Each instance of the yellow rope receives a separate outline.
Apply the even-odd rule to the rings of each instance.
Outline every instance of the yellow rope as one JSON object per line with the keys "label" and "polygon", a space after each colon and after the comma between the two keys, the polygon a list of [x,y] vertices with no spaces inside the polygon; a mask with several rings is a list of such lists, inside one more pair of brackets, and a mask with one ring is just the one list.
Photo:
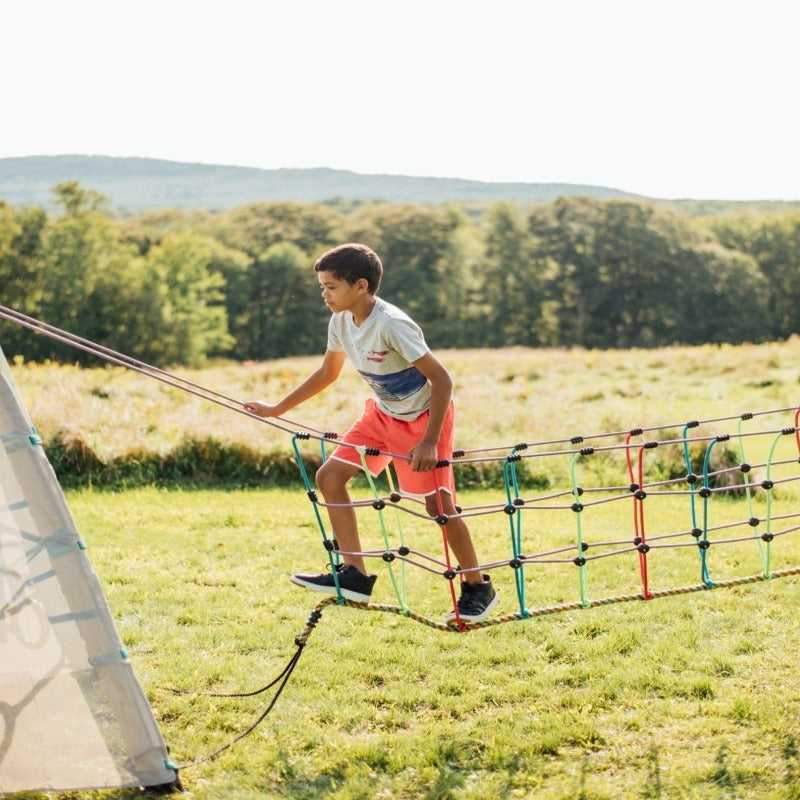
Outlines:
{"label": "yellow rope", "polygon": [[304,645],[319,620],[323,608],[333,604],[344,605],[363,610],[390,613],[408,618],[440,631],[454,633],[461,633],[485,628],[508,622],[539,617],[551,614],[637,600],[646,600],[720,588],[726,588],[800,574],[800,566],[773,571],[769,576],[759,574],[715,582],[711,587],[703,583],[680,587],[651,591],[649,598],[642,593],[611,596],[601,599],[591,600],[587,606],[580,601],[573,601],[552,606],[501,615],[479,622],[450,623],[438,621],[397,605],[355,602],[342,598],[341,603],[337,597],[329,597],[315,606],[303,631],[295,638],[298,645]]}

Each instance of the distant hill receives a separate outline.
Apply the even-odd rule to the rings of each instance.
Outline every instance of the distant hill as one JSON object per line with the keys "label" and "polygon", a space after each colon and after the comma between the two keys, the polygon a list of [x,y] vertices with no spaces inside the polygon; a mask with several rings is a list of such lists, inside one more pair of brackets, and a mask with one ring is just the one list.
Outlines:
{"label": "distant hill", "polygon": [[110,198],[113,207],[126,213],[159,207],[188,208],[219,210],[255,201],[273,201],[320,202],[336,200],[384,201],[397,203],[438,204],[446,202],[471,202],[482,203],[508,200],[527,204],[546,201],[564,195],[585,195],[603,199],[637,196],[607,187],[545,183],[493,183],[458,179],[385,175],[367,175],[327,168],[266,170],[254,168],[184,163],[157,159],[98,156],[64,155],[0,159],[0,197],[13,205],[50,206],[52,187],[61,181],[76,180],[85,188],[96,190]]}

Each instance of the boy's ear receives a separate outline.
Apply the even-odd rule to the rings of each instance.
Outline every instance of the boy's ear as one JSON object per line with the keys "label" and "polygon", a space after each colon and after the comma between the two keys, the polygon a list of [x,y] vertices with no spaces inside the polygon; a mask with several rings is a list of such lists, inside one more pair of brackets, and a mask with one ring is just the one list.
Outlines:
{"label": "boy's ear", "polygon": [[369,281],[365,278],[357,278],[356,285],[357,289],[365,292],[369,292]]}

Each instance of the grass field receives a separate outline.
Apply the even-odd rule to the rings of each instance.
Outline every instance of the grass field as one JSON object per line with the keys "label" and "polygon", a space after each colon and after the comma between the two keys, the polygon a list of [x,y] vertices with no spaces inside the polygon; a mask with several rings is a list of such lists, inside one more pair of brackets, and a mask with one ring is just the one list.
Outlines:
{"label": "grass field", "polygon": [[[572,610],[463,633],[445,633],[402,616],[333,605],[325,608],[291,679],[272,712],[254,732],[215,759],[181,771],[185,787],[196,799],[279,798],[541,798],[545,800],[632,800],[642,798],[797,800],[800,796],[800,624],[796,613],[799,579],[786,577],[728,588]],[[288,584],[293,570],[322,568],[326,557],[312,509],[298,479],[298,490],[188,491],[149,488],[120,493],[79,490],[66,495],[136,669],[177,763],[190,763],[230,741],[262,713],[270,695],[235,699],[177,695],[169,687],[207,691],[248,691],[266,684],[285,667],[317,597]],[[443,354],[457,382],[462,447],[468,448],[718,417],[798,406],[800,340],[778,345],[610,353],[508,351]],[[38,428],[44,435],[66,425],[77,429],[105,456],[132,446],[170,447],[186,433],[211,430],[237,441],[263,440],[263,447],[286,446],[286,434],[128,373],[38,365],[15,367],[15,375]],[[245,367],[219,365],[192,377],[236,397],[274,396],[306,373],[316,361],[299,359]],[[533,610],[579,599],[578,571],[572,563],[526,565],[526,605]],[[588,594],[594,599],[641,591],[638,554],[630,552],[588,564]],[[648,555],[651,589],[667,589],[700,583],[698,550],[689,547],[655,549]],[[575,541],[576,514],[568,509],[541,513],[525,509],[523,537],[525,552],[539,552]],[[354,375],[347,375],[341,392],[331,392],[298,410],[297,419],[325,429],[342,429],[365,393]],[[709,549],[708,566],[714,581],[762,573],[764,556],[753,540]],[[448,609],[449,591],[440,575],[408,568],[408,607],[438,621]],[[609,534],[631,537],[631,503],[627,500],[594,506],[581,513],[583,535],[594,544]],[[509,519],[501,511],[469,519],[484,561],[509,558]],[[686,496],[654,496],[646,501],[649,534],[689,527]],[[439,529],[427,520],[401,514],[405,538],[427,554],[441,550]],[[800,534],[777,536],[770,546],[771,570],[800,565]],[[713,523],[748,518],[744,497],[712,501]],[[519,608],[511,568],[495,572],[504,614]],[[466,510],[505,502],[504,489],[461,494]],[[376,603],[396,603],[387,566],[377,560]],[[773,514],[793,513],[799,501],[791,485],[775,489]],[[365,546],[381,547],[378,520],[372,508],[362,511]],[[73,796],[134,798],[131,791]],[[581,482],[600,477],[580,463]],[[792,453],[792,439],[780,443],[780,458]],[[755,513],[763,519],[765,501],[755,497]]]}

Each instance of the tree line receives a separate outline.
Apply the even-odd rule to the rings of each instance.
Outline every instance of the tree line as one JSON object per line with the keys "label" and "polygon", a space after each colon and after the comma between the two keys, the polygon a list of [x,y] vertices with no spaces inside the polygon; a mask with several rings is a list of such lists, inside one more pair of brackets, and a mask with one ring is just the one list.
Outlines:
{"label": "tree line", "polygon": [[[777,340],[800,332],[800,213],[726,215],[699,219],[651,202],[567,197],[525,208],[502,201],[483,208],[366,203],[344,206],[279,202],[247,204],[221,213],[154,210],[121,219],[112,214],[105,197],[72,181],[53,188],[59,212],[51,215],[37,206],[14,207],[0,199],[0,302],[32,317],[153,364],[199,366],[213,356],[256,361],[323,351],[327,318],[312,263],[322,251],[344,241],[363,241],[379,252],[386,269],[380,295],[406,309],[422,326],[433,348],[532,346],[615,348]],[[91,357],[8,322],[0,320],[0,344],[8,356],[87,362]]]}

